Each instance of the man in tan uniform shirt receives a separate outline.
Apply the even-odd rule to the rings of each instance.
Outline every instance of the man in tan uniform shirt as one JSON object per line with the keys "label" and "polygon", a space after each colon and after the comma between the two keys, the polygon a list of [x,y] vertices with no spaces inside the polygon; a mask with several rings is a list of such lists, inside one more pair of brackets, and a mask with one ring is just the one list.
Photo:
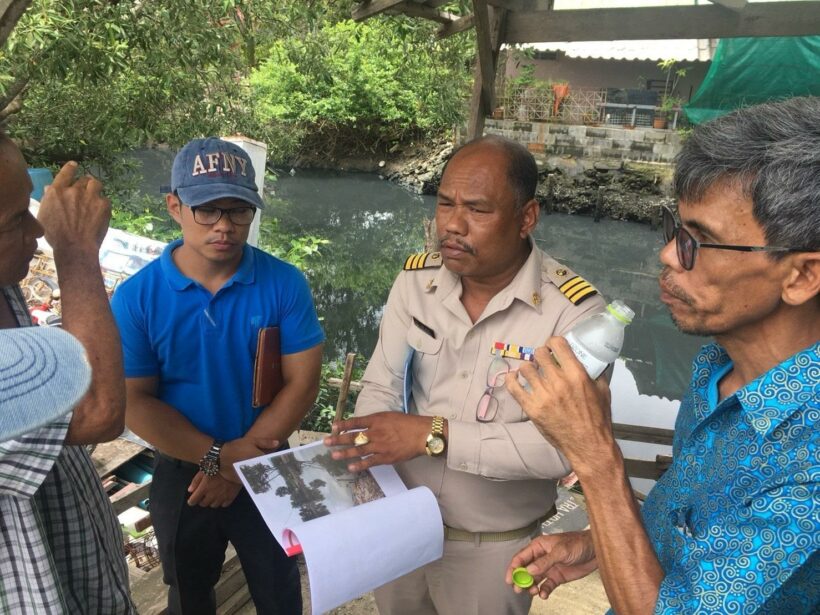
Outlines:
{"label": "man in tan uniform shirt", "polygon": [[[554,506],[557,480],[571,471],[566,459],[544,440],[503,385],[503,370],[514,369],[551,336],[564,334],[583,318],[602,310],[605,304],[591,285],[535,247],[530,234],[537,224],[540,209],[534,197],[538,171],[531,154],[519,144],[497,137],[485,137],[467,144],[455,153],[443,172],[435,215],[442,252],[410,256],[392,288],[381,324],[379,341],[365,373],[354,418],[336,424],[327,445],[354,444],[354,435],[341,432],[364,428],[368,442],[334,453],[335,458],[351,458],[350,470],[359,471],[376,464],[393,463],[409,488],[424,484],[437,496],[445,526],[444,557],[375,591],[381,615],[528,613],[532,597],[514,593],[505,585],[504,574],[510,558],[539,530],[540,522]],[[412,395],[407,413],[403,412],[405,364],[412,348]]]}

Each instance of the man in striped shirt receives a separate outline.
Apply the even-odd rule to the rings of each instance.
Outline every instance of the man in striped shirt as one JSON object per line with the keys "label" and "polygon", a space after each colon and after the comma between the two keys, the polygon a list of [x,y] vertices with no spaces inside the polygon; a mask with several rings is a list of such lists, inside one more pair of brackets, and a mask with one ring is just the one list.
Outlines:
{"label": "man in striped shirt", "polygon": [[0,329],[32,325],[18,283],[26,274],[39,237],[45,235],[53,249],[60,284],[64,327],[84,345],[93,373],[90,389],[68,416],[13,440],[0,443],[0,613],[43,615],[55,613],[115,615],[137,613],[131,601],[120,527],[83,445],[111,440],[122,432],[124,416],[124,383],[119,338],[108,304],[98,261],[98,251],[110,218],[110,203],[101,195],[102,185],[88,176],[75,180],[76,163],[65,164],[41,203],[39,223],[28,210],[32,186],[22,154],[11,140],[0,134],[0,240]]}

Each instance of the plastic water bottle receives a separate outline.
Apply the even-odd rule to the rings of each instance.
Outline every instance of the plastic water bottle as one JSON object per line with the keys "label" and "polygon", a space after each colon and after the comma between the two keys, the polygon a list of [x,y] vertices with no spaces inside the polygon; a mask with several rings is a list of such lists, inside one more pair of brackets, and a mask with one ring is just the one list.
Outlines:
{"label": "plastic water bottle", "polygon": [[592,316],[576,325],[565,337],[578,359],[584,366],[590,377],[595,379],[612,363],[617,359],[622,349],[625,327],[634,319],[634,312],[623,302],[616,300],[607,305],[606,311]]}

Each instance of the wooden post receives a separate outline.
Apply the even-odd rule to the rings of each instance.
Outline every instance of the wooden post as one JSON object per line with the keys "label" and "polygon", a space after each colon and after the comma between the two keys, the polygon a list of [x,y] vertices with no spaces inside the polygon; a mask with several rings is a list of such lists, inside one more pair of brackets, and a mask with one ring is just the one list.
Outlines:
{"label": "wooden post", "polygon": [[349,391],[356,354],[354,353],[348,353],[346,356],[343,377],[341,382],[339,396],[337,401],[334,421],[341,421],[347,405],[347,398]]}
{"label": "wooden post", "polygon": [[502,31],[506,10],[487,6],[487,0],[473,0],[473,12],[477,46],[477,58],[468,124],[467,140],[471,140],[483,135],[485,118],[493,109],[495,90],[495,75],[500,47],[503,40]]}

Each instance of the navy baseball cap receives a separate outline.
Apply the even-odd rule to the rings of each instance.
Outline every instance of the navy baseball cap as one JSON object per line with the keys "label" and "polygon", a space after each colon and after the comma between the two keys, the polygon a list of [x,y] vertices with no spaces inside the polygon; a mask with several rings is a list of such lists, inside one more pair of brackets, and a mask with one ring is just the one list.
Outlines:
{"label": "navy baseball cap", "polygon": [[182,203],[188,206],[198,206],[222,198],[235,198],[261,209],[263,204],[256,185],[254,168],[247,152],[235,144],[215,137],[193,139],[179,151],[174,160],[171,179],[171,191],[177,195]]}

